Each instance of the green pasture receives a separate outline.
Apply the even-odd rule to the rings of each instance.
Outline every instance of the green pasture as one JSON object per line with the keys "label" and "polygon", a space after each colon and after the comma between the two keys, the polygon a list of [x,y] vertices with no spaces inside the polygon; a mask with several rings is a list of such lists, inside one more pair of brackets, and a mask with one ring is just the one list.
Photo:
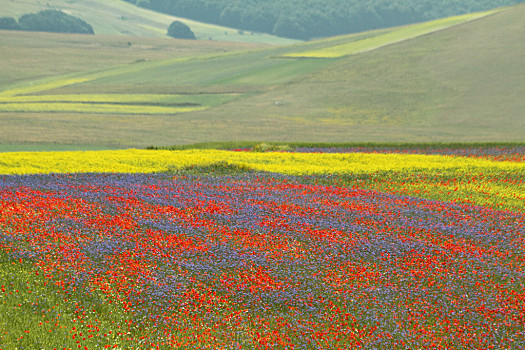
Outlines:
{"label": "green pasture", "polygon": [[189,25],[198,40],[207,40],[237,42],[275,44],[290,44],[298,41],[265,34],[248,32],[244,33],[236,29],[194,21],[167,15],[140,8],[121,0],[100,0],[82,1],[56,0],[52,2],[43,2],[35,0],[13,1],[9,0],[2,3],[2,16],[18,18],[22,15],[49,9],[57,9],[84,20],[93,26],[95,34],[112,35],[124,37],[146,37],[159,38],[166,37],[167,29],[174,20],[179,20]]}
{"label": "green pasture", "polygon": [[318,60],[302,60],[274,59],[266,57],[267,51],[256,51],[237,54],[220,55],[213,57],[198,58],[173,62],[167,61],[163,64],[159,63],[150,67],[143,65],[141,69],[128,74],[114,74],[91,80],[88,84],[84,84],[79,88],[85,88],[89,91],[94,91],[100,88],[104,89],[108,86],[126,86],[136,87],[149,82],[154,82],[159,86],[168,86],[186,88],[191,87],[206,91],[210,85],[223,86],[227,89],[238,90],[228,87],[241,85],[259,87],[282,84],[290,81],[327,64]]}
{"label": "green pasture", "polygon": [[75,74],[85,76],[91,72],[123,66],[155,64],[152,62],[181,59],[192,59],[197,56],[206,55],[226,54],[232,52],[251,50],[268,46],[238,43],[207,41],[194,41],[170,39],[98,35],[85,35],[7,31],[0,31],[0,47],[2,47],[2,63],[0,67],[0,91],[12,88],[17,85],[41,84],[41,80],[45,78],[52,80],[62,79],[69,74]]}
{"label": "green pasture", "polygon": [[[0,91],[0,97],[34,94],[73,85],[77,85],[96,80],[102,80],[106,78],[113,82],[117,79],[122,79],[123,76],[140,76],[141,73],[147,72],[151,69],[160,69],[164,72],[168,67],[181,62],[206,62],[216,56],[214,55],[209,56],[205,55],[203,56],[195,56],[176,58],[164,60],[146,61],[142,60],[127,64],[112,66],[91,71],[82,71],[65,75],[58,75],[37,80],[9,85],[2,91]],[[177,77],[169,76],[167,79],[178,81]],[[230,55],[222,53],[219,57],[227,57]]]}
{"label": "green pasture", "polygon": [[[521,5],[481,19],[367,52],[337,59],[325,67],[305,76],[301,80],[274,90],[236,102],[235,109],[223,105],[224,112],[232,115],[245,113],[250,105],[265,106],[253,111],[255,119],[271,119],[282,123],[283,131],[286,127],[291,140],[301,141],[378,142],[439,142],[518,141],[523,140],[525,100],[519,96],[525,93],[525,80],[520,79],[521,59],[525,54],[525,46],[515,45],[525,33],[519,18],[525,15],[525,6]],[[273,135],[272,141],[286,141],[285,135]]]}
{"label": "green pasture", "polygon": [[525,81],[515,76],[519,70],[519,57],[525,54],[525,47],[514,44],[520,35],[525,34],[524,29],[516,30],[517,18],[525,14],[525,6],[519,6],[512,10],[433,34],[417,38],[342,60],[311,76],[308,80],[294,86],[297,90],[289,92],[295,96],[303,96],[306,91],[316,86],[323,86],[316,97],[307,101],[323,107],[327,113],[307,116],[305,120],[318,120],[357,127],[367,125],[398,127],[406,127],[407,133],[414,135],[416,128],[424,128],[429,141],[445,137],[450,141],[466,139],[474,135],[481,141],[484,137],[492,137],[496,140],[523,140],[525,100],[518,96],[525,91]]}

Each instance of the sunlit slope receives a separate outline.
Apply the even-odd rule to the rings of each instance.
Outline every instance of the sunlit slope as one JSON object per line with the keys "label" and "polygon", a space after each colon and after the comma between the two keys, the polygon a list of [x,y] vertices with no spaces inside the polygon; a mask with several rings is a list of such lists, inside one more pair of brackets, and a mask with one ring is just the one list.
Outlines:
{"label": "sunlit slope", "polygon": [[253,104],[260,107],[252,112],[254,119],[270,117],[274,123],[281,122],[281,128],[275,128],[274,140],[294,139],[324,141],[474,141],[523,140],[525,133],[525,81],[523,73],[523,61],[525,46],[519,44],[525,35],[525,6],[519,6],[473,21],[412,39],[334,61],[330,65],[299,80],[263,95],[256,96],[249,100],[238,101],[223,113],[235,116],[237,110],[246,113]]}
{"label": "sunlit slope", "polygon": [[22,15],[48,9],[58,9],[84,20],[93,26],[95,34],[148,37],[166,37],[167,27],[175,20],[181,20],[191,27],[197,39],[204,40],[234,41],[245,42],[282,44],[291,43],[296,41],[264,34],[254,33],[241,34],[237,29],[229,28],[175,17],[155,12],[135,6],[120,0],[82,0],[78,1],[58,0],[51,2],[44,2],[35,0],[13,1],[2,1],[1,9],[2,15],[17,18]]}

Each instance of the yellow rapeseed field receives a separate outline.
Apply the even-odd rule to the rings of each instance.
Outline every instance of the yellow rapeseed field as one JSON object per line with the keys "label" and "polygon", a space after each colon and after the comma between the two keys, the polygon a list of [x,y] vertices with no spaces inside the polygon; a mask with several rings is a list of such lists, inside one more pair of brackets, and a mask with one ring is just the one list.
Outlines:
{"label": "yellow rapeseed field", "polygon": [[173,114],[207,109],[209,107],[201,106],[186,106],[182,107],[176,106],[160,106],[140,105],[118,104],[80,103],[49,103],[8,103],[0,104],[0,112],[35,112],[40,113],[44,112],[48,113],[53,112],[90,113],[126,114],[143,114],[147,115],[166,114]]}
{"label": "yellow rapeseed field", "polygon": [[219,162],[242,165],[257,170],[293,175],[320,174],[336,174],[351,173],[356,174],[381,172],[385,171],[435,173],[444,172],[485,174],[506,172],[521,173],[525,172],[525,163],[499,162],[483,159],[432,155],[396,154],[373,154],[361,153],[339,154],[305,153],[265,153],[212,150],[160,151],[129,149],[131,150],[103,151],[46,152],[16,152],[0,154],[0,174],[72,173],[85,172],[151,173],[179,169],[192,165],[204,165]]}

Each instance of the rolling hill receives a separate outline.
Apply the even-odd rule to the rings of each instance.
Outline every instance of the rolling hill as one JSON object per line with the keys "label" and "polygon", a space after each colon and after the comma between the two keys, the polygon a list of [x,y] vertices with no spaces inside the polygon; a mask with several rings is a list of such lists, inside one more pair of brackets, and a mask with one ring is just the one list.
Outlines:
{"label": "rolling hill", "polygon": [[[413,142],[523,141],[525,126],[524,109],[525,81],[522,68],[525,46],[517,45],[524,36],[525,4],[498,11],[396,28],[385,29],[287,46],[272,47],[222,43],[134,39],[130,47],[122,37],[88,38],[50,34],[39,34],[43,38],[58,45],[65,68],[51,63],[57,60],[56,50],[40,53],[37,60],[41,66],[30,75],[30,62],[20,71],[27,76],[22,81],[11,74],[11,80],[0,84],[0,145],[24,144],[97,147],[102,145],[124,148],[228,140],[358,142],[368,141]],[[10,43],[10,52],[30,50],[35,46],[34,34],[18,33],[18,40],[2,31],[0,44]],[[19,64],[14,57],[0,68],[0,74],[7,77]],[[95,46],[101,52],[91,54],[96,63],[77,64],[83,53],[89,56]]]}

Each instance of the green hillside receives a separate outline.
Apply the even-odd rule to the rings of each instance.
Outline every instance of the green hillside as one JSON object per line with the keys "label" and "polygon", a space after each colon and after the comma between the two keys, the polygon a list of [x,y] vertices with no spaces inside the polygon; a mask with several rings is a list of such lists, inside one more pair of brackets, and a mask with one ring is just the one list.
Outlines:
{"label": "green hillside", "polygon": [[[0,67],[0,75],[12,78],[0,83],[0,144],[9,145],[18,144],[55,145],[61,149],[67,145],[134,147],[213,141],[239,140],[323,142],[416,142],[523,141],[525,126],[524,110],[525,80],[521,75],[525,47],[518,44],[524,36],[525,5],[519,5],[496,13],[442,21],[449,25],[436,29],[436,22],[377,31],[288,46],[275,47],[220,43],[159,40],[132,42],[131,48],[121,37],[91,38],[45,34],[37,34],[59,46],[62,58],[57,57],[57,50],[39,51],[37,60],[43,68],[31,73],[31,63],[25,64],[26,79],[19,79],[10,71],[20,65],[15,56]],[[11,45],[9,52],[31,52],[27,45],[35,45],[34,34],[17,33],[19,39],[13,39],[11,33],[0,32],[0,45]],[[331,51],[333,47],[345,48],[344,53],[320,59],[306,53]],[[89,56],[95,46],[103,50],[93,55],[94,64],[87,58],[79,64],[83,53]],[[369,50],[345,51],[360,41],[359,46],[371,45]],[[63,59],[64,68],[53,63]],[[434,28],[428,32],[420,28]]]}
{"label": "green hillside", "polygon": [[292,52],[285,53],[282,57],[297,58],[337,58],[373,50],[388,45],[397,43],[444,29],[493,14],[502,10],[500,9],[488,11],[468,14],[440,19],[381,31],[370,32],[366,32],[366,38],[361,34],[341,37],[343,40],[335,38],[328,40],[320,40],[297,46]]}
{"label": "green hillside", "polygon": [[249,32],[245,33],[240,32],[236,29],[204,23],[163,14],[137,7],[120,0],[83,0],[79,1],[63,0],[56,0],[49,2],[34,0],[2,1],[0,17],[12,17],[16,19],[25,14],[51,9],[57,9],[81,19],[92,25],[96,34],[147,37],[161,38],[166,37],[167,29],[174,20],[179,20],[189,25],[199,40],[229,41],[254,43],[287,44],[295,42],[294,40],[286,39],[266,34],[254,33]]}

